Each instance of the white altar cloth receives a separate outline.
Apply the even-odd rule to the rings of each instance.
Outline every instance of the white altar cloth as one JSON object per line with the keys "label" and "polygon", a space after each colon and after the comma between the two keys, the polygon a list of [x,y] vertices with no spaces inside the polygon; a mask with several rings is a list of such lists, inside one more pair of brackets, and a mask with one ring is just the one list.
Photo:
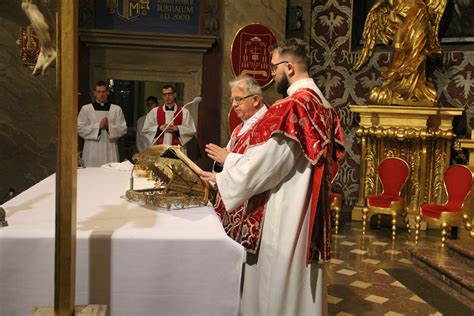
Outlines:
{"label": "white altar cloth", "polygon": [[[78,169],[76,287],[76,305],[106,304],[111,315],[238,315],[241,270],[245,254],[243,247],[227,237],[218,219],[211,207],[205,207],[175,210],[158,210],[130,203],[121,198],[128,186],[130,172],[101,168]],[[54,255],[55,175],[52,175],[3,205],[7,215],[8,227],[0,228],[0,316],[26,315],[35,306],[52,306],[54,302]]]}

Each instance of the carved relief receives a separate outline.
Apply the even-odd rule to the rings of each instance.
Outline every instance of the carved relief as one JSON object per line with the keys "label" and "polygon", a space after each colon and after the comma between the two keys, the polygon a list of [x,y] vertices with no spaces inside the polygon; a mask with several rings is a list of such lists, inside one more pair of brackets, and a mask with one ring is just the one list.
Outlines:
{"label": "carved relief", "polygon": [[364,182],[366,196],[375,193],[375,182],[377,178],[376,165],[376,141],[367,136],[367,148],[365,156],[366,160],[366,169],[365,184]]}
{"label": "carved relief", "polygon": [[444,141],[440,140],[440,141],[435,142],[435,146],[434,155],[435,159],[434,164],[434,175],[433,179],[432,188],[433,195],[431,201],[438,204],[441,203],[442,198],[443,186],[443,179],[446,163],[446,154],[444,151]]}
{"label": "carved relief", "polygon": [[420,191],[420,177],[419,173],[420,169],[421,153],[420,148],[421,148],[419,140],[415,140],[410,142],[410,152],[407,161],[409,165],[410,169],[410,178],[409,187],[407,191],[407,195],[409,199],[407,204],[409,209],[417,211],[416,210],[418,206],[418,202]]}

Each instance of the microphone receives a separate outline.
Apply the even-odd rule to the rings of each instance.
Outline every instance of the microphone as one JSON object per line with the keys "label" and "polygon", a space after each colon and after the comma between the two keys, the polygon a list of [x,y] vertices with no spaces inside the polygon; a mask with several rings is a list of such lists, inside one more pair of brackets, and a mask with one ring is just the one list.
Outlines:
{"label": "microphone", "polygon": [[154,144],[165,132],[168,127],[172,124],[174,120],[184,109],[187,106],[194,103],[197,104],[199,104],[202,100],[202,98],[198,96],[199,97],[196,97],[191,101],[185,104],[181,107],[180,112],[179,110],[165,127],[163,131],[157,136],[159,137],[154,138],[152,144]]}

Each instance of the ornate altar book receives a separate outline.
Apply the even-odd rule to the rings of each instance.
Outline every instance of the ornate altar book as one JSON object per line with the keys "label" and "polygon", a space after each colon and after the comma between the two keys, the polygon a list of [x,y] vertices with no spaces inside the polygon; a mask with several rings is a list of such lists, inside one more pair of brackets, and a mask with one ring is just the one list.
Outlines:
{"label": "ornate altar book", "polygon": [[126,193],[126,197],[129,201],[133,201],[148,205],[170,208],[173,207],[182,207],[206,205],[209,200],[211,187],[209,183],[200,179],[199,172],[202,170],[180,150],[180,146],[161,145],[157,145],[146,148],[143,153],[137,154],[133,157],[136,163],[132,171],[130,182],[130,188]]}

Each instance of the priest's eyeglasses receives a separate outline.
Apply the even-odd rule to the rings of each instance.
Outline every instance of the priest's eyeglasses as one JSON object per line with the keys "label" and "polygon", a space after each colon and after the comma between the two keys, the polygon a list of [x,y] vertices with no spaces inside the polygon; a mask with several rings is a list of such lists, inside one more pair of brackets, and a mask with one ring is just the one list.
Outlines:
{"label": "priest's eyeglasses", "polygon": [[270,63],[269,67],[270,65],[270,68],[271,72],[275,72],[278,66],[279,65],[285,63],[289,63],[289,61],[283,61],[279,62],[275,64]]}
{"label": "priest's eyeglasses", "polygon": [[251,94],[243,97],[231,97],[229,100],[230,104],[234,104],[232,103],[234,102],[238,104],[241,104],[243,101],[244,100],[250,97],[255,96],[255,94]]}

